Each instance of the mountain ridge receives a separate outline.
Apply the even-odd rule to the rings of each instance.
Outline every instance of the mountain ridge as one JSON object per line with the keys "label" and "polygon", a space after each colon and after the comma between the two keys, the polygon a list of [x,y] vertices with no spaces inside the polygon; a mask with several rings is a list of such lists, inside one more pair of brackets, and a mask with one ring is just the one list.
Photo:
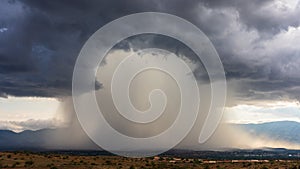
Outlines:
{"label": "mountain ridge", "polygon": [[[13,131],[7,130],[0,130],[0,150],[13,150],[50,149],[72,149],[76,150],[85,149],[101,149],[90,139],[89,139],[83,131],[74,131],[69,128],[58,128],[56,129],[43,129],[34,131],[30,130],[23,131],[18,133]],[[240,128],[251,134],[255,136],[266,136],[274,140],[288,141],[287,142],[300,144],[300,123],[292,121],[279,121],[275,122],[271,122],[256,124],[236,124],[230,123],[230,125]],[[60,137],[63,135],[65,137]]]}
{"label": "mountain ridge", "polygon": [[255,124],[254,123],[246,124],[233,124],[231,125],[237,126],[243,129],[249,133],[256,136],[265,136],[270,138],[274,140],[278,140],[285,141],[292,143],[300,144],[300,124],[299,122],[291,121],[277,121],[275,122],[271,122]]}

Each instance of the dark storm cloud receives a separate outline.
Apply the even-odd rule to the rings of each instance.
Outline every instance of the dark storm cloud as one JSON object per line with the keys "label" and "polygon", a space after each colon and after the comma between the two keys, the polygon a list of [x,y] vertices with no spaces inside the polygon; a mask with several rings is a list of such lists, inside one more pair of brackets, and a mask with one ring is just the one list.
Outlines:
{"label": "dark storm cloud", "polygon": [[[14,0],[2,0],[0,6],[0,96],[12,95],[19,96],[40,96],[57,97],[70,95],[72,72],[76,58],[82,46],[92,33],[108,22],[125,15],[140,12],[150,11],[165,12],[177,15],[186,19],[198,26],[211,40],[223,61],[227,77],[230,82],[240,84],[238,96],[254,99],[278,95],[278,97],[285,96],[297,97],[296,93],[300,84],[300,79],[296,72],[300,71],[297,65],[300,61],[298,41],[292,38],[298,35],[300,31],[293,29],[294,35],[290,35],[291,27],[298,27],[300,23],[298,16],[300,15],[299,4],[293,10],[285,6],[278,6],[278,2],[273,0],[262,1],[258,0],[252,1],[227,0],[223,1],[212,0],[196,1],[188,1],[180,0],[172,1],[120,0],[104,1],[92,0],[88,1],[78,0],[69,1],[65,0],[49,0],[45,1],[35,0],[18,1]],[[146,42],[164,47],[192,58],[193,54],[186,51],[179,45],[174,47],[174,43],[161,37],[153,38],[148,37]],[[130,41],[131,47],[141,48],[146,40],[142,38]],[[117,47],[121,49],[128,48],[128,44],[124,43]],[[196,70],[195,74],[202,71]],[[280,44],[289,44],[284,46]]]}
{"label": "dark storm cloud", "polygon": [[6,0],[0,2],[0,28],[5,27],[7,30],[0,33],[0,91],[1,95],[30,96],[62,96],[70,94],[72,73],[74,64],[77,56],[83,44],[91,34],[107,22],[134,11],[134,6],[124,2],[110,1],[109,3],[97,1],[59,1],[61,0],[41,1],[36,0],[20,1]]}
{"label": "dark storm cloud", "polygon": [[[6,0],[1,1],[0,14],[0,28],[6,28],[6,31],[0,33],[0,76],[2,77],[0,81],[0,89],[1,95],[30,96],[41,96],[52,97],[70,95],[72,71],[77,56],[82,46],[92,33],[108,22],[112,20],[131,13],[150,11],[159,11],[160,5],[159,1],[154,2],[142,1],[102,1],[94,0],[88,1],[76,0],[72,1],[60,0],[43,1],[35,0],[16,1],[14,0]],[[174,8],[178,3],[173,3]],[[188,2],[186,6],[192,6]],[[169,10],[175,10],[172,6]],[[184,2],[179,2],[179,4],[184,4]]]}

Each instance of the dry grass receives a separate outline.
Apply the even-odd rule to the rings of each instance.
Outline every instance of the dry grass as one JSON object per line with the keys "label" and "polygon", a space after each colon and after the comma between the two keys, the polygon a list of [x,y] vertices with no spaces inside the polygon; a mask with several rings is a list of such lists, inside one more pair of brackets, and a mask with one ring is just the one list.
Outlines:
{"label": "dry grass", "polygon": [[261,169],[275,168],[280,169],[300,169],[300,160],[286,161],[282,160],[266,161],[212,161],[196,159],[186,159],[165,157],[145,158],[129,158],[114,156],[78,156],[72,155],[50,154],[43,154],[23,152],[0,152],[0,168],[14,168],[51,169],[110,169],[121,168],[125,169],[144,168],[159,168],[163,169],[170,168],[188,168],[219,169],[226,168],[230,169],[234,168]]}

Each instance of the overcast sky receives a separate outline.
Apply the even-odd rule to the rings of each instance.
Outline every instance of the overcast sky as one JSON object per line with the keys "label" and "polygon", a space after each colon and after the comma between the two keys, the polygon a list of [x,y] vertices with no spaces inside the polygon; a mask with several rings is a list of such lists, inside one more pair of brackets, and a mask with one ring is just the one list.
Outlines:
{"label": "overcast sky", "polygon": [[[87,39],[102,26],[111,21],[128,14],[150,11],[164,12],[176,15],[185,19],[196,25],[209,37],[216,49],[223,63],[229,86],[229,101],[225,112],[233,117],[227,121],[236,122],[251,122],[289,120],[300,121],[300,108],[297,102],[300,98],[300,14],[300,3],[296,0],[253,0],[249,1],[233,0],[199,0],[168,0],[163,1],[157,0],[152,1],[146,0],[113,0],[107,1],[91,0],[87,1],[79,0],[48,0],[44,1],[36,0],[0,0],[0,98],[0,122],[17,121],[13,117],[18,116],[21,121],[32,119],[39,120],[54,119],[59,102],[56,98],[62,99],[71,95],[71,81],[74,64],[80,50]],[[26,103],[35,96],[36,104],[41,106],[34,109]],[[53,99],[43,101],[40,97]],[[264,118],[257,120],[257,114]],[[55,126],[52,122],[49,126]],[[165,42],[160,42],[162,46]]]}

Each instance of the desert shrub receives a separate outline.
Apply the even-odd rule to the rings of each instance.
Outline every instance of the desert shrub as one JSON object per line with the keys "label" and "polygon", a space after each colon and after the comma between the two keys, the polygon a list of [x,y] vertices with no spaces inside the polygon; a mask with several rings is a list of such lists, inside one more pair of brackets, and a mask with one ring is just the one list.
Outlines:
{"label": "desert shrub", "polygon": [[17,164],[15,163],[10,167],[15,168]]}
{"label": "desert shrub", "polygon": [[193,161],[195,164],[199,164],[203,162],[198,159],[194,159]]}
{"label": "desert shrub", "polygon": [[30,166],[34,164],[34,163],[31,159],[30,161],[26,161],[25,164],[25,166]]}
{"label": "desert shrub", "polygon": [[160,169],[164,169],[167,168],[166,164],[164,163],[160,163],[162,164],[159,164],[158,168]]}
{"label": "desert shrub", "polygon": [[298,167],[294,165],[294,166],[290,168],[292,169],[298,169]]}
{"label": "desert shrub", "polygon": [[68,159],[70,157],[68,156],[63,156],[63,159]]}
{"label": "desert shrub", "polygon": [[209,167],[210,166],[206,165],[205,164],[204,169],[209,169]]}
{"label": "desert shrub", "polygon": [[112,165],[112,162],[110,160],[106,160],[105,164],[106,163],[108,165]]}
{"label": "desert shrub", "polygon": [[48,164],[47,163],[46,167],[51,167],[55,165],[52,163]]}

